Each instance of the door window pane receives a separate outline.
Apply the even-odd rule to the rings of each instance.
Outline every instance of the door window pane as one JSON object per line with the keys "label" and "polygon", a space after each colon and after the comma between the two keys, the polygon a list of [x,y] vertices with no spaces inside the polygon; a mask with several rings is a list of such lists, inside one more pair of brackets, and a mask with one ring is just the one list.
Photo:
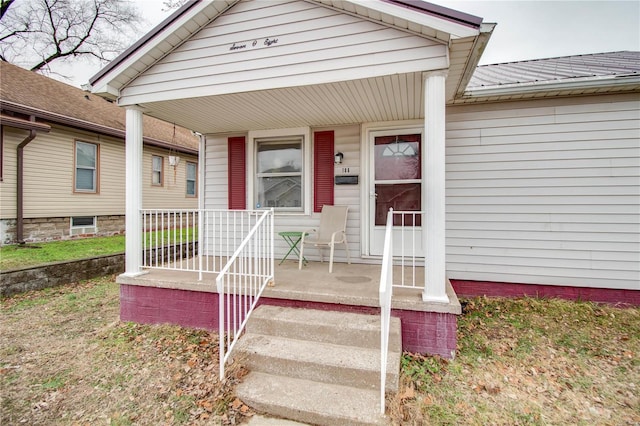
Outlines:
{"label": "door window pane", "polygon": [[[420,211],[421,201],[421,185],[418,183],[411,183],[407,184],[375,184],[376,199],[375,212],[375,226],[385,226],[389,208],[393,208],[396,211]],[[394,216],[394,226],[398,226],[403,225],[408,226],[412,225],[421,226],[421,219],[420,214],[416,216],[415,225],[413,222],[413,215],[404,215],[402,216]]]}
{"label": "door window pane", "polygon": [[415,134],[413,135],[407,135],[376,137],[374,148],[375,180],[396,180],[417,179],[421,179],[420,142],[421,135]]}

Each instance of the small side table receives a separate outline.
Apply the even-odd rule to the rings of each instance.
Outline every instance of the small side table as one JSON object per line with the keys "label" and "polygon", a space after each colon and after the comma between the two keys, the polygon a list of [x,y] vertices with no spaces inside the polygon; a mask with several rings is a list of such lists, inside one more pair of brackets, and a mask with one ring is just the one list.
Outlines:
{"label": "small side table", "polygon": [[[309,235],[305,232],[295,231],[284,231],[277,233],[289,244],[289,250],[282,259],[279,264],[282,264],[288,257],[292,252],[299,258],[300,256],[300,251],[298,245],[302,239],[303,235]],[[303,263],[306,264],[307,260],[303,257]]]}

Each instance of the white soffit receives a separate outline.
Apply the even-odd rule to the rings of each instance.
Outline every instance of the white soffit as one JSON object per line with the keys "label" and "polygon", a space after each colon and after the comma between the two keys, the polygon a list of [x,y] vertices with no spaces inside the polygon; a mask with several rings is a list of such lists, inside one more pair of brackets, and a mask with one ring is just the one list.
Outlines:
{"label": "white soffit", "polygon": [[422,72],[417,73],[397,74],[380,77],[315,85],[213,96],[146,103],[141,105],[145,110],[145,114],[170,121],[204,134],[239,132],[249,129],[257,130],[309,126],[315,127],[387,121],[413,120],[424,118],[423,81]]}

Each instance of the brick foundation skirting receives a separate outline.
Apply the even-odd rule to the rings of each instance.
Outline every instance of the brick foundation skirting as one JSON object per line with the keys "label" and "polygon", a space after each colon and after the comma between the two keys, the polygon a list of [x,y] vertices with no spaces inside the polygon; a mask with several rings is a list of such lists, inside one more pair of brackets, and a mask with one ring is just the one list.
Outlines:
{"label": "brick foundation skirting", "polygon": [[619,306],[640,306],[640,290],[611,289],[567,286],[542,285],[463,280],[450,279],[450,281],[458,297],[474,297],[478,296],[501,297],[521,297],[558,298],[569,300],[589,301]]}
{"label": "brick foundation skirting", "polygon": [[[120,288],[120,312],[121,320],[147,324],[158,324],[169,323],[189,327],[217,330],[219,322],[219,301],[218,294],[184,290],[128,285],[122,284]],[[403,350],[415,353],[423,353],[450,358],[455,356],[457,341],[457,316],[453,314],[400,310],[394,309],[392,315],[401,319],[403,343]],[[343,311],[375,315],[379,315],[379,308],[270,298],[261,298],[258,304],[310,309]]]}

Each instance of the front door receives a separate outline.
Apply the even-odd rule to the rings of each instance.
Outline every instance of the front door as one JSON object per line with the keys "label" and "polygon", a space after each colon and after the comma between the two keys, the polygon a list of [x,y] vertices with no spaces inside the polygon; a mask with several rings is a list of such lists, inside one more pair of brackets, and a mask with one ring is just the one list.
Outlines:
{"label": "front door", "polygon": [[[372,132],[371,137],[371,164],[372,168],[370,186],[370,240],[369,255],[382,255],[387,214],[389,208],[393,208],[394,212],[416,212],[421,211],[421,187],[422,183],[421,156],[422,135],[418,132],[404,132],[396,130],[392,132]],[[394,216],[394,255],[413,253],[417,256],[424,256],[422,239],[421,216],[417,214],[406,213]]]}

